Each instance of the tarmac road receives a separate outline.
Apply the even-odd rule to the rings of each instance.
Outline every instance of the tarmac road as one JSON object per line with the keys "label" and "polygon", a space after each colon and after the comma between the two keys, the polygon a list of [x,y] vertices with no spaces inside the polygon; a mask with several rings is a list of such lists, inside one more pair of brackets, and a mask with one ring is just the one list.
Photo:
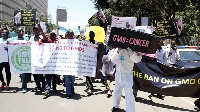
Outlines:
{"label": "tarmac road", "polygon": [[[75,94],[72,98],[68,99],[65,97],[65,87],[62,85],[57,85],[57,92],[50,92],[51,97],[46,97],[42,95],[42,91],[33,91],[36,86],[34,82],[27,84],[28,92],[24,93],[20,92],[21,84],[20,80],[19,75],[12,75],[11,83],[10,85],[11,89],[8,91],[4,90],[0,91],[0,112],[111,112],[112,104],[112,96],[108,98],[105,91],[105,86],[99,82],[101,80],[97,79],[94,83],[94,94],[88,97],[86,93],[85,81],[85,77],[76,77],[75,82]],[[138,92],[139,102],[135,102],[135,112],[194,112],[194,106],[193,101],[194,103],[195,98],[181,97],[176,97],[166,96],[164,100],[153,97],[152,100],[147,96],[151,94],[148,93],[140,91]],[[126,106],[124,96],[124,91],[123,93],[120,106],[121,110],[118,112],[125,112]],[[114,82],[112,82],[112,88],[114,88]],[[33,78],[32,76],[32,80],[34,80]]]}

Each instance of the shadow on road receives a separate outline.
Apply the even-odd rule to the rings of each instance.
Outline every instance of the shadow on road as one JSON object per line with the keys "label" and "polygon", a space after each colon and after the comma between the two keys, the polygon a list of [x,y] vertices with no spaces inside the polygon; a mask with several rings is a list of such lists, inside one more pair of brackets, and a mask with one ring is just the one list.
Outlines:
{"label": "shadow on road", "polygon": [[151,101],[153,100],[148,100],[140,97],[136,97],[138,98],[138,102],[141,103],[153,106],[164,108],[176,110],[183,111],[192,112],[196,112],[193,110],[185,109],[181,108],[168,105],[156,103],[154,102]]}
{"label": "shadow on road", "polygon": [[0,93],[16,93],[20,91],[21,90],[17,87],[10,87],[10,89],[9,90],[5,90],[5,89],[0,90]]}

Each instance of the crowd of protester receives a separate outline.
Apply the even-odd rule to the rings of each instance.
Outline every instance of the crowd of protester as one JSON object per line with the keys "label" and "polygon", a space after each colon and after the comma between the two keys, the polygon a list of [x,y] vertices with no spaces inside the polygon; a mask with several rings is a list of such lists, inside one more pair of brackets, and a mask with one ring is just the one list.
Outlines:
{"label": "crowd of protester", "polygon": [[[132,90],[133,80],[132,69],[135,63],[139,62],[142,58],[141,54],[139,54],[129,49],[113,49],[109,47],[102,43],[100,43],[94,40],[95,34],[93,31],[90,31],[89,34],[90,39],[86,41],[84,36],[74,36],[74,32],[71,29],[66,32],[65,36],[57,36],[55,32],[52,32],[48,35],[44,33],[40,25],[38,23],[38,27],[33,27],[34,36],[28,37],[24,35],[24,29],[20,27],[16,29],[17,33],[17,37],[9,37],[9,32],[8,28],[4,27],[1,28],[1,34],[3,43],[8,40],[27,40],[40,43],[38,44],[49,43],[54,43],[60,39],[79,39],[80,41],[84,41],[104,47],[103,52],[98,47],[98,57],[103,58],[98,62],[97,60],[97,67],[99,64],[101,69],[97,69],[98,73],[101,74],[101,81],[106,87],[107,91],[107,95],[109,96],[113,95],[113,105],[112,112],[117,111],[119,108],[120,101],[123,87],[125,91],[126,107],[126,112],[134,112],[135,108],[134,102],[137,101],[137,94],[138,90]],[[57,80],[61,80],[59,74],[41,74],[22,73],[20,76],[22,84],[22,92],[25,93],[27,92],[27,84],[31,79],[31,75],[33,75],[35,82],[36,86],[35,90],[40,90],[45,97],[49,97],[51,90],[56,91],[56,86]],[[170,52],[165,50],[161,47],[163,43],[161,41],[154,57],[159,61],[163,63],[172,63],[173,65],[179,57],[176,51],[175,41],[172,42],[172,49]],[[0,87],[0,90],[9,90],[10,88],[11,75],[9,62],[0,62],[0,71],[5,67],[6,77],[6,82],[4,79],[2,72],[0,72],[0,77],[2,84]],[[63,82],[66,88],[66,97],[69,98],[75,94],[75,88],[74,86],[75,76],[70,75],[66,74],[67,75],[63,75]],[[95,79],[92,77],[86,76],[85,78],[86,91],[88,95],[92,95],[94,87],[93,83]],[[109,84],[114,80],[115,75],[115,85],[114,92]],[[159,98],[164,99],[164,96],[158,94]],[[4,50],[9,50],[6,46]],[[153,93],[149,97],[155,96]],[[171,60],[170,62],[167,60]]]}

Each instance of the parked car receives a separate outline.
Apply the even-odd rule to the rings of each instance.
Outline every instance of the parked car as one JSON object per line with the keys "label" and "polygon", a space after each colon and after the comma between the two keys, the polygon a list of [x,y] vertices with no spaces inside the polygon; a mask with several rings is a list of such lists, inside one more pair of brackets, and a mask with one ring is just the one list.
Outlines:
{"label": "parked car", "polygon": [[196,62],[200,62],[200,50],[194,49],[177,49],[178,53],[179,51],[180,59],[181,61]]}
{"label": "parked car", "polygon": [[191,49],[187,48],[185,49],[177,49],[178,53],[179,51],[180,58],[178,62],[177,60],[177,65],[180,67],[189,68],[193,68],[200,67],[200,50],[195,49]]}

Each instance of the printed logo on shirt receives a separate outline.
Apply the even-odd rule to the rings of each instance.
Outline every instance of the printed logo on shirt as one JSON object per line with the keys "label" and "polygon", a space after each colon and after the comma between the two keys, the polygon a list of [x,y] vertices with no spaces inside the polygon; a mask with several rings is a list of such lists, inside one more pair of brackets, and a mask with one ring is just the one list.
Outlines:
{"label": "printed logo on shirt", "polygon": [[121,55],[120,60],[124,60],[124,56],[122,56]]}
{"label": "printed logo on shirt", "polygon": [[11,61],[13,65],[17,70],[24,71],[30,71],[31,69],[31,48],[28,46],[23,46],[16,48],[12,54],[11,57]]}

